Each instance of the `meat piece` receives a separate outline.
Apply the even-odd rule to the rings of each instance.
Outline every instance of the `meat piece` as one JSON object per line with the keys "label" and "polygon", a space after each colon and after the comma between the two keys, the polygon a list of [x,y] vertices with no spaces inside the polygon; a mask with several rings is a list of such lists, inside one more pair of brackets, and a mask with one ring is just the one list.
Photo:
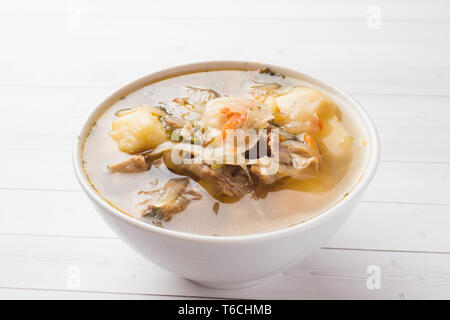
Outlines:
{"label": "meat piece", "polygon": [[173,215],[186,209],[191,200],[198,200],[202,198],[201,194],[194,190],[192,188],[187,177],[175,178],[171,179],[160,189],[148,191],[140,191],[139,195],[145,195],[146,199],[139,204],[145,206],[142,210],[142,216],[150,216],[158,219],[167,221],[170,220]]}
{"label": "meat piece", "polygon": [[[270,147],[272,157],[268,163],[253,165],[250,170],[253,178],[257,183],[271,184],[285,177],[290,177],[296,179],[305,179],[314,177],[314,171],[318,169],[320,156],[316,150],[302,142],[294,140],[288,140],[280,142],[277,147],[274,144],[272,135],[269,135],[269,149]],[[270,172],[269,167],[274,167],[272,166],[277,163],[278,169],[276,173],[268,174]]]}
{"label": "meat piece", "polygon": [[142,155],[135,155],[125,160],[115,164],[107,166],[111,174],[116,172],[123,173],[137,173],[146,171],[150,169],[151,165],[151,164],[147,162],[146,158]]}
{"label": "meat piece", "polygon": [[262,166],[258,165],[252,165],[250,171],[254,180],[258,185],[261,184],[272,184],[282,178],[283,177],[277,174],[265,174],[264,169]]}
{"label": "meat piece", "polygon": [[[291,154],[288,148],[282,143],[280,145],[279,143],[278,157],[278,161],[280,164],[289,165],[291,164]],[[274,155],[277,154],[275,151],[273,153]]]}
{"label": "meat piece", "polygon": [[242,198],[247,193],[251,192],[252,188],[249,178],[240,166],[225,165],[217,169],[213,169],[209,164],[182,164],[182,170],[190,172],[200,179],[204,180],[214,187],[217,193],[230,197],[238,199]]}
{"label": "meat piece", "polygon": [[210,181],[219,192],[229,197],[232,197],[238,199],[242,198],[246,194],[252,191],[252,184],[248,176],[245,172],[240,166],[224,165],[218,169],[214,170],[210,167],[208,165],[204,165],[202,169],[202,174],[201,178]]}
{"label": "meat piece", "polygon": [[245,194],[250,192],[253,190],[253,186],[248,175],[240,166],[224,165],[214,170],[209,164],[203,163],[199,164],[183,163],[178,165],[173,162],[171,156],[171,152],[166,152],[164,159],[167,167],[178,173],[186,174],[194,178],[201,179],[203,180],[213,187],[218,194],[222,194],[226,196],[238,199],[242,198]]}
{"label": "meat piece", "polygon": [[[293,167],[295,169],[304,169],[308,167],[312,164],[318,169],[320,155],[314,148],[302,142],[293,140],[288,140],[280,143],[279,149],[280,151],[280,164]],[[286,162],[286,154],[288,154],[290,159]]]}

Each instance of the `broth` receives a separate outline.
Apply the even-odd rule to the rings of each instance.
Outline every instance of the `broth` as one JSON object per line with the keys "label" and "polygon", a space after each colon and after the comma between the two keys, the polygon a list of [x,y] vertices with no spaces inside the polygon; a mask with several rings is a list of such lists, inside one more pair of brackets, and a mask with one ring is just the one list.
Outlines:
{"label": "broth", "polygon": [[[83,161],[85,172],[96,189],[108,202],[128,215],[167,229],[203,235],[230,236],[253,234],[282,229],[308,220],[327,210],[347,194],[361,174],[364,139],[351,115],[342,108],[337,99],[317,88],[312,91],[311,86],[298,79],[275,74],[268,70],[243,71],[239,70],[224,70],[193,73],[174,77],[150,84],[131,93],[111,106],[99,117],[86,139],[83,150]],[[280,150],[284,148],[297,154],[290,154],[291,166],[297,166],[295,171],[287,166],[281,165],[286,171],[280,179],[280,172],[268,183],[264,183],[266,176],[257,175],[260,169],[254,170],[251,165],[235,166],[249,172],[247,183],[252,186],[250,191],[235,197],[217,191],[218,181],[204,179],[184,168],[179,170],[167,158],[168,151],[154,156],[154,148],[145,148],[145,143],[138,144],[124,137],[123,127],[139,115],[135,110],[142,110],[139,121],[152,114],[162,122],[163,132],[173,138],[174,131],[179,133],[187,127],[177,128],[177,121],[181,119],[218,127],[223,130],[206,143],[205,136],[218,130],[203,129],[196,132],[203,137],[201,146],[225,141],[227,132],[217,123],[214,112],[220,110],[218,117],[224,116],[225,126],[246,126],[253,112],[254,121],[261,121],[257,129],[270,130],[263,138],[270,142],[270,135],[277,130],[281,131]],[[161,216],[161,211],[152,203],[153,214],[142,216],[146,198],[153,196],[172,179],[181,178],[175,182],[186,183],[182,178],[188,176],[189,191],[184,195],[188,204],[184,209],[168,216]],[[151,169],[138,172],[122,172],[135,170],[135,163],[127,167],[113,165],[129,159],[133,157],[144,156]],[[228,182],[238,184],[246,178],[240,171],[235,177],[232,173]],[[209,164],[206,169],[224,173],[227,165]],[[233,102],[240,108],[251,104],[250,111],[245,111],[245,116],[233,109]],[[152,132],[146,144],[166,138]],[[148,111],[146,107],[156,107],[163,111]],[[138,158],[143,161],[138,165],[145,166],[144,158]],[[265,118],[270,110],[271,119]],[[221,108],[215,109],[214,102]],[[170,142],[176,145],[180,140]],[[111,134],[113,123],[116,127]],[[121,123],[115,121],[122,118]]]}

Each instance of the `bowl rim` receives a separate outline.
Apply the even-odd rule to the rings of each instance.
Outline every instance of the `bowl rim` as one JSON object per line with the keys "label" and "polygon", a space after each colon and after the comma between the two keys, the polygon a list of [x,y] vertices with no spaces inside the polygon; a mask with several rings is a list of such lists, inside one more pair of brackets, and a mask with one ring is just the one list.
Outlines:
{"label": "bowl rim", "polygon": [[[115,90],[92,110],[82,123],[82,127],[73,147],[73,166],[76,177],[83,190],[93,202],[109,214],[122,221],[142,230],[171,238],[202,242],[225,243],[236,243],[244,241],[250,242],[263,240],[271,240],[312,229],[324,223],[340,213],[343,214],[345,210],[338,210],[351,201],[355,201],[358,195],[364,191],[375,175],[379,161],[380,153],[380,143],[378,134],[373,121],[361,105],[347,93],[322,80],[308,74],[284,67],[264,63],[230,60],[212,60],[185,64],[163,69],[146,75],[126,84]],[[89,132],[93,120],[97,119],[99,110],[106,110],[105,104],[110,104],[122,92],[132,92],[149,84],[179,75],[210,70],[255,70],[266,66],[277,73],[297,75],[316,86],[332,92],[345,102],[361,121],[367,132],[367,140],[368,154],[365,167],[361,169],[362,175],[346,196],[320,214],[303,222],[277,230],[253,234],[232,236],[218,236],[194,234],[162,228],[145,222],[124,213],[111,205],[93,188],[82,166],[82,147],[87,136],[81,138],[83,132]],[[141,84],[148,80],[148,84]],[[130,90],[133,86],[138,88]],[[161,79],[157,78],[166,75]]]}

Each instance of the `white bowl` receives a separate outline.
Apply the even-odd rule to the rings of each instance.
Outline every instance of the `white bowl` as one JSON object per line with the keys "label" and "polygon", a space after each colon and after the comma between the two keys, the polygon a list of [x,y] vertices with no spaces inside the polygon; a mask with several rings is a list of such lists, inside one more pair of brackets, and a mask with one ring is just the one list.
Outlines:
{"label": "white bowl", "polygon": [[[379,159],[379,140],[373,123],[361,106],[347,94],[336,88],[313,77],[284,68],[264,64],[233,61],[213,61],[184,65],[153,73],[128,84],[111,95],[93,110],[84,124],[78,139],[74,147],[73,158],[74,169],[79,183],[100,214],[111,228],[131,247],[153,262],[183,277],[212,288],[234,288],[246,286],[277,272],[298,261],[327,242],[339,229],[359,201],[375,173]],[[232,69],[254,70],[266,66],[277,72],[304,80],[314,86],[319,87],[336,97],[350,109],[361,123],[366,132],[367,154],[361,178],[355,184],[347,196],[325,212],[306,222],[281,230],[252,235],[227,237],[203,236],[164,229],[128,216],[108,204],[91,186],[83,170],[81,162],[81,151],[83,143],[92,125],[105,109],[109,107],[121,97],[155,81],[174,76],[198,71]]]}

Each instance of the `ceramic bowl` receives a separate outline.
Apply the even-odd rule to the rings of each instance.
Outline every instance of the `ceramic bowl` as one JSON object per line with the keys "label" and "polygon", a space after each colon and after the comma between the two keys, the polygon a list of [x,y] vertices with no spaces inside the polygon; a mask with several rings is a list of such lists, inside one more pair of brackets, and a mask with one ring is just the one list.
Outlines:
{"label": "ceramic bowl", "polygon": [[[259,63],[231,61],[212,61],[179,66],[153,73],[139,79],[123,87],[115,92],[94,109],[85,121],[74,147],[73,162],[75,173],[82,188],[98,212],[123,241],[154,263],[183,277],[212,288],[235,288],[250,285],[297,262],[327,242],[339,229],[357,204],[375,174],[379,158],[379,139],[373,123],[362,107],[346,93],[316,78],[290,69]],[[347,196],[323,213],[303,223],[277,231],[251,235],[227,237],[207,236],[179,232],[157,227],[126,215],[109,205],[91,186],[82,168],[81,157],[82,146],[92,125],[101,114],[121,97],[144,86],[162,79],[182,74],[208,70],[236,69],[251,70],[267,66],[274,71],[303,80],[313,86],[320,88],[338,100],[339,107],[351,112],[362,128],[367,144],[364,149],[365,157],[360,179],[355,182]]]}

